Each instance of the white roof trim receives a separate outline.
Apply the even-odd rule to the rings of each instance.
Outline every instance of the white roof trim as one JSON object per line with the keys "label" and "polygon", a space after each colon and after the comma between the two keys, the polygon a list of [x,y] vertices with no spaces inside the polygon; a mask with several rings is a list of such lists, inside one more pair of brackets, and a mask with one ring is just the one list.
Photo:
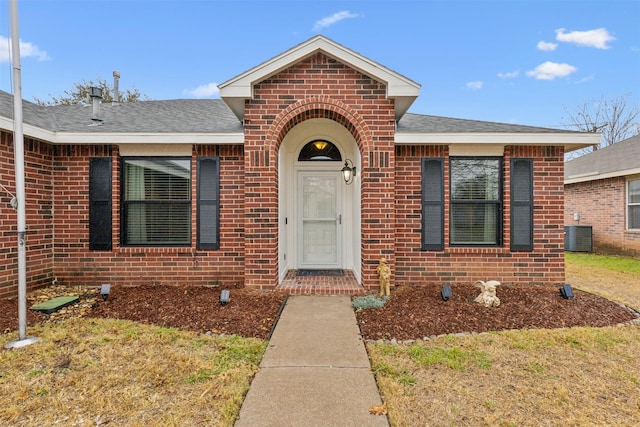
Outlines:
{"label": "white roof trim", "polygon": [[421,85],[349,49],[322,36],[316,36],[253,68],[219,85],[220,96],[242,121],[244,114],[244,102],[239,102],[240,99],[250,99],[253,94],[253,85],[265,79],[319,51],[323,51],[329,56],[352,67],[360,72],[386,84],[388,98],[396,98],[396,121],[400,118],[418,96]]}
{"label": "white roof trim", "polygon": [[[600,140],[600,135],[592,133],[395,133],[395,145],[443,145],[462,144],[493,145],[504,146],[508,145],[565,146],[566,152],[598,144]],[[129,143],[152,144],[180,143],[201,144],[244,144],[244,133],[240,132],[232,133],[185,133],[175,132],[141,133],[131,132],[127,133],[71,132],[53,132],[28,124],[24,124],[23,129],[25,136],[46,141],[55,144],[118,144]],[[13,130],[13,120],[0,117],[0,129]]]}
{"label": "white roof trim", "polygon": [[592,133],[470,133],[396,133],[394,142],[398,145],[450,145],[457,144],[500,145],[504,146],[509,145],[561,146],[564,146],[567,152],[597,144],[600,142],[600,135]]}
{"label": "white roof trim", "polygon": [[[181,133],[163,132],[131,133],[119,132],[104,133],[98,132],[53,132],[28,124],[23,124],[23,132],[27,137],[46,141],[52,144],[125,144],[131,143],[144,144],[211,144],[215,145],[224,144],[244,144],[244,133],[240,132],[234,133]],[[13,130],[13,121],[0,116],[0,129]]]}
{"label": "white roof trim", "polygon": [[55,136],[54,144],[119,144],[127,143],[148,144],[212,144],[216,145],[221,144],[244,144],[244,133],[135,133],[56,133]]}
{"label": "white roof trim", "polygon": [[640,167],[610,172],[601,174],[597,171],[579,174],[570,176],[564,180],[564,184],[571,184],[598,180],[610,178],[640,174]]}

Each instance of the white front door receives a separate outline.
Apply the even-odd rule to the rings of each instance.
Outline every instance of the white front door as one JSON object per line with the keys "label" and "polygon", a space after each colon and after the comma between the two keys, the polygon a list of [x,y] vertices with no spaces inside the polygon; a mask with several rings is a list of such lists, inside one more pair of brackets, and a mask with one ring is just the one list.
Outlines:
{"label": "white front door", "polygon": [[341,252],[341,237],[340,233],[342,220],[340,202],[340,175],[336,172],[305,172],[299,172],[298,178],[299,198],[299,207],[298,238],[298,268],[307,268],[322,269],[341,268],[340,258]]}

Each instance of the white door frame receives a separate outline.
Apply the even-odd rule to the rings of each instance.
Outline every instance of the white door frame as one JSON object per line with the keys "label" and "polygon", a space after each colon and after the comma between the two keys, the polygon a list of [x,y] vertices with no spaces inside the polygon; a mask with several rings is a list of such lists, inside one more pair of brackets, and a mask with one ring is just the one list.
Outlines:
{"label": "white door frame", "polygon": [[278,221],[278,266],[279,281],[282,282],[289,270],[298,268],[298,204],[298,172],[305,171],[339,172],[345,164],[340,162],[316,161],[301,162],[297,160],[300,150],[309,142],[315,139],[323,139],[334,143],[340,151],[343,159],[350,158],[357,168],[358,174],[349,186],[340,178],[338,183],[341,188],[342,223],[341,244],[342,252],[339,259],[341,268],[352,271],[357,281],[361,283],[361,206],[360,153],[353,137],[344,127],[329,119],[310,119],[296,126],[288,132],[280,146],[278,156],[278,204],[279,208]]}
{"label": "white door frame", "polygon": [[[343,267],[342,262],[342,248],[343,244],[342,233],[343,212],[342,209],[342,186],[344,185],[339,171],[335,167],[336,171],[318,170],[310,170],[306,169],[298,171],[296,180],[298,184],[297,199],[297,240],[296,244],[297,250],[297,269],[339,269]],[[327,212],[328,216],[324,217],[308,218],[305,217],[305,201],[306,203],[304,182],[305,178],[312,178],[318,177],[333,181],[333,185],[335,189],[334,212]],[[335,225],[335,233],[333,237],[333,247],[328,255],[332,260],[328,259],[321,261],[305,260],[305,253],[308,249],[305,245],[305,221],[314,222],[321,222],[330,225]],[[319,254],[317,258],[322,258],[323,254]]]}

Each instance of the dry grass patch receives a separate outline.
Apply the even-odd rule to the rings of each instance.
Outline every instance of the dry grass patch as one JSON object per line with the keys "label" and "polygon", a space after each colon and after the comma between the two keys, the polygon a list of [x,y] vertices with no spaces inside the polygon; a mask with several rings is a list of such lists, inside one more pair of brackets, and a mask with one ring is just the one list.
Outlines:
{"label": "dry grass patch", "polygon": [[409,346],[385,344],[367,344],[373,368],[393,426],[505,425],[509,426],[568,425],[640,425],[640,325],[624,327],[513,331],[467,336],[447,336]]}
{"label": "dry grass patch", "polygon": [[[40,342],[21,349],[0,351],[0,424],[27,426],[59,425],[176,426],[227,426],[233,424],[266,347],[266,341],[236,337],[218,338],[174,329],[137,324],[129,321],[94,319],[73,319],[61,324],[47,324],[30,329],[29,334],[40,337]],[[14,336],[0,335],[8,343]]]}
{"label": "dry grass patch", "polygon": [[640,260],[632,258],[586,254],[566,253],[566,281],[576,288],[599,295],[611,300],[619,302],[640,311]]}

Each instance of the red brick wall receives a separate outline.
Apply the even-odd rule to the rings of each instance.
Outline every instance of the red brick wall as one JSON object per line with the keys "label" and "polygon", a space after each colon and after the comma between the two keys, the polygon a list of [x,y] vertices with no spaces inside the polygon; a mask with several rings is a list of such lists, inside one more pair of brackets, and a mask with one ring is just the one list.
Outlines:
{"label": "red brick wall", "polygon": [[[592,225],[593,250],[612,251],[619,251],[640,254],[640,231],[626,231],[626,177],[618,177],[565,185],[565,225]],[[574,221],[574,213],[578,213],[580,217],[579,221]]]}
{"label": "red brick wall", "polygon": [[[24,138],[25,170],[26,223],[27,227],[26,240],[27,288],[30,289],[46,285],[51,281],[53,266],[52,248],[53,244],[52,211],[52,148],[50,144]],[[17,235],[17,211],[10,207],[11,196],[0,186],[0,297],[17,295],[18,282]],[[16,194],[13,140],[13,136],[3,131],[0,135],[0,183],[12,194]]]}
{"label": "red brick wall", "polygon": [[394,249],[394,132],[395,128],[393,101],[386,98],[386,89],[384,85],[319,53],[254,86],[254,98],[246,102],[245,110],[245,143],[246,197],[245,201],[246,285],[260,287],[274,287],[278,280],[278,205],[277,152],[282,139],[293,126],[305,120],[315,118],[328,118],[338,122],[351,132],[362,154],[362,236],[362,248],[363,284],[373,287],[377,282],[375,268],[381,255],[386,256],[393,265]]}
{"label": "red brick wall", "polygon": [[[448,149],[444,146],[397,146],[396,151],[396,245],[396,284],[411,285],[448,283],[495,279],[505,284],[515,283],[530,284],[556,284],[564,282],[563,223],[563,148],[510,146],[504,150],[503,246],[498,248],[469,248],[449,246],[449,208],[445,202],[445,248],[441,251],[421,251],[421,159],[425,157],[445,157],[445,201],[449,196]],[[534,159],[534,250],[530,252],[510,252],[510,157],[526,157]]]}
{"label": "red brick wall", "polygon": [[[243,151],[242,146],[195,146],[192,157],[192,247],[169,248],[165,247],[142,248],[130,247],[120,247],[119,188],[119,160],[117,147],[78,145],[74,146],[55,146],[55,153],[55,275],[61,283],[96,285],[103,283],[132,285],[147,284],[169,285],[178,284],[211,285],[231,286],[243,283],[244,242],[243,217],[244,210]],[[89,158],[96,156],[111,156],[113,160],[113,251],[90,251],[88,244],[88,204]],[[221,217],[220,230],[221,246],[219,250],[196,250],[196,156],[220,156],[220,213]]]}

